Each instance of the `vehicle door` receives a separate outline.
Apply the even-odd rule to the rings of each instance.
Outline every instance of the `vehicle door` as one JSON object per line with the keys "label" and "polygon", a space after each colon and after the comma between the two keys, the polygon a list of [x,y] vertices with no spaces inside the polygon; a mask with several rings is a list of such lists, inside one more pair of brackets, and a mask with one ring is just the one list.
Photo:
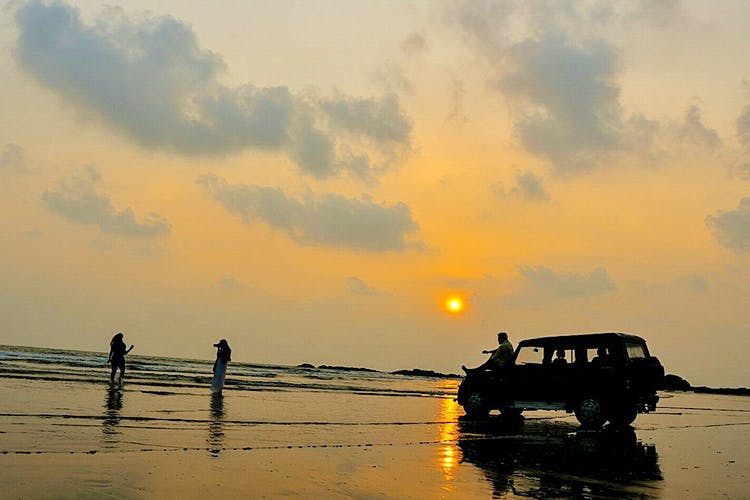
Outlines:
{"label": "vehicle door", "polygon": [[512,392],[516,401],[534,401],[543,400],[547,390],[545,373],[548,368],[543,364],[544,358],[544,348],[540,346],[522,346],[517,353],[512,371]]}

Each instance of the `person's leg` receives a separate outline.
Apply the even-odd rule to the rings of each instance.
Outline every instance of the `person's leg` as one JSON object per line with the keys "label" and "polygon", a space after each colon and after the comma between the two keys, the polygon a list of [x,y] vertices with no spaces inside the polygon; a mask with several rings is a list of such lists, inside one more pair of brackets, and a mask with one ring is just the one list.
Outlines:
{"label": "person's leg", "polygon": [[120,384],[123,381],[125,372],[125,363],[124,359],[120,362],[119,366],[120,372]]}
{"label": "person's leg", "polygon": [[112,362],[111,365],[111,374],[110,379],[111,383],[114,383],[115,376],[117,369],[117,364],[114,362]]}

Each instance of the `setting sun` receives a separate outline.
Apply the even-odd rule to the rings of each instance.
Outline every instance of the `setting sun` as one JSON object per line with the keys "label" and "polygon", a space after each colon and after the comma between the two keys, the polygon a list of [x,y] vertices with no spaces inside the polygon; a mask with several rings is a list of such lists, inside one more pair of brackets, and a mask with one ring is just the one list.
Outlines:
{"label": "setting sun", "polygon": [[454,296],[450,296],[445,300],[444,305],[447,311],[451,313],[458,313],[463,311],[465,307],[465,302],[462,297]]}

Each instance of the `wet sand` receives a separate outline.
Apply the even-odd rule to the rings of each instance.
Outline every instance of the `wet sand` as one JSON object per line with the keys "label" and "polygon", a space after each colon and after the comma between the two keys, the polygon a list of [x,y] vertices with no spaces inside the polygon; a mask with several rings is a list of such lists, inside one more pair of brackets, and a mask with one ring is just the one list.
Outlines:
{"label": "wet sand", "polygon": [[482,422],[466,422],[453,399],[458,381],[334,369],[232,363],[223,395],[210,394],[210,361],[131,356],[124,386],[110,386],[105,354],[0,345],[0,498],[276,498],[280,497],[333,498],[750,498],[750,474],[747,449],[750,442],[750,401],[749,397],[685,393],[664,393],[657,414],[640,415],[631,429],[590,432],[580,431],[573,416],[558,412],[529,412],[521,425],[493,416]]}
{"label": "wet sand", "polygon": [[[226,389],[223,396],[213,398],[207,389],[192,387],[169,389],[127,382],[120,390],[106,383],[0,378],[0,489],[4,498],[163,498],[240,497],[262,498],[293,497],[316,498],[551,498],[750,498],[750,398],[682,393],[663,393],[659,412],[640,416],[629,431],[580,432],[573,417],[560,412],[530,412],[520,427],[495,416],[480,424],[461,421],[461,410],[450,397],[401,396],[393,397],[354,392],[237,390]],[[456,380],[430,380],[414,382],[435,385],[436,393],[453,391]]]}

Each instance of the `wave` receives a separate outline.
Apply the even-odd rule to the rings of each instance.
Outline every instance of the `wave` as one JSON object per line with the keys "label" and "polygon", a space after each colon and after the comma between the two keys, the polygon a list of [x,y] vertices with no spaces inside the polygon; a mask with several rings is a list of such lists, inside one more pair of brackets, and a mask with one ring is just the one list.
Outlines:
{"label": "wave", "polygon": [[[225,383],[225,390],[248,391],[317,391],[400,397],[453,397],[455,387],[443,389],[433,383],[418,378],[367,370],[338,369],[334,367],[302,368],[296,366],[266,365],[247,363],[231,363]],[[105,353],[12,346],[0,346],[0,378],[101,384],[109,378],[109,368]],[[129,385],[146,387],[152,390],[164,391],[168,388],[204,388],[210,385],[212,374],[212,361],[136,355],[129,355],[125,378]]]}

